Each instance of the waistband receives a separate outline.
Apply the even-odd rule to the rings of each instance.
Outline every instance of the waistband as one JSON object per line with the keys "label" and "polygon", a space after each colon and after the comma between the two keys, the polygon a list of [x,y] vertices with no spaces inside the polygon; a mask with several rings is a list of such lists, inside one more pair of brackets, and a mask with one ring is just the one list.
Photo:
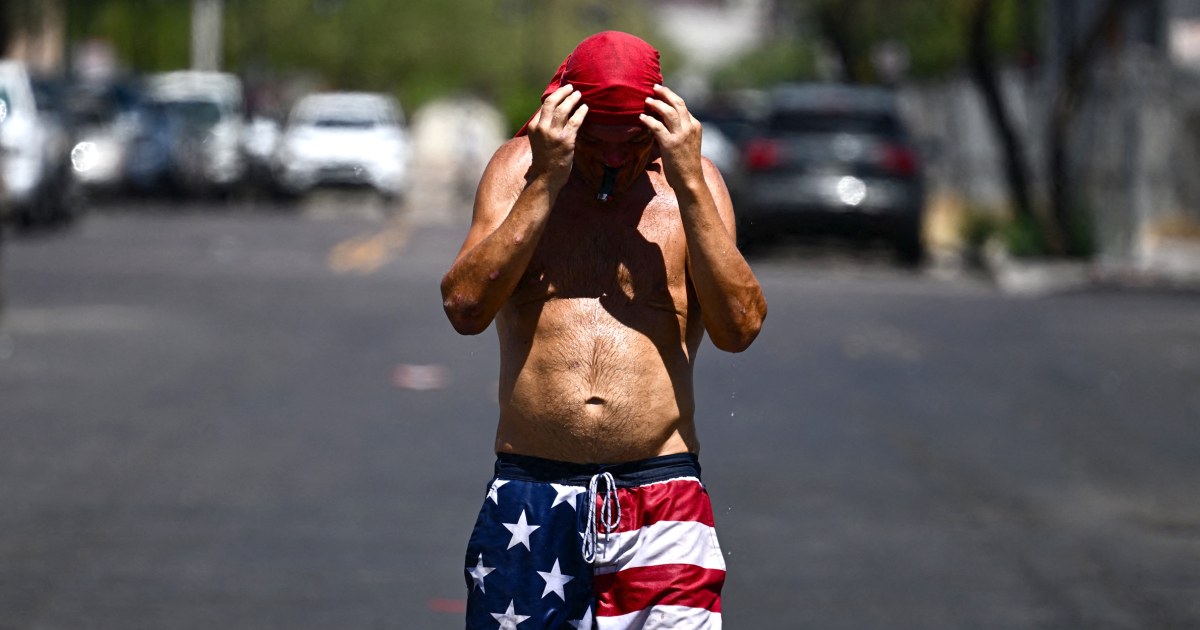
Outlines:
{"label": "waistband", "polygon": [[618,487],[635,487],[682,477],[695,477],[699,480],[701,470],[697,455],[690,453],[673,454],[618,464],[582,464],[549,460],[531,456],[503,453],[499,453],[495,466],[495,475],[500,478],[531,482],[556,483],[567,485],[588,486],[594,476],[610,473]]}

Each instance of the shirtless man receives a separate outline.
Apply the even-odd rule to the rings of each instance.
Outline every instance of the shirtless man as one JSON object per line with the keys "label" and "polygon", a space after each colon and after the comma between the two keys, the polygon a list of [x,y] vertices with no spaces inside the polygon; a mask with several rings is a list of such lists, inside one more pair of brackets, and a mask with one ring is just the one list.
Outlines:
{"label": "shirtless man", "polygon": [[607,31],[585,39],[563,63],[526,128],[495,153],[478,186],[472,223],[458,256],[441,284],[445,311],[458,333],[479,334],[495,320],[501,351],[496,472],[467,550],[468,628],[631,628],[654,627],[719,628],[724,564],[713,530],[711,506],[699,478],[698,441],[694,423],[693,366],[705,330],[716,347],[733,353],[746,349],[758,334],[767,307],[756,278],[735,246],[733,206],[719,171],[700,154],[701,128],[680,97],[662,85],[657,51],[633,35]]}

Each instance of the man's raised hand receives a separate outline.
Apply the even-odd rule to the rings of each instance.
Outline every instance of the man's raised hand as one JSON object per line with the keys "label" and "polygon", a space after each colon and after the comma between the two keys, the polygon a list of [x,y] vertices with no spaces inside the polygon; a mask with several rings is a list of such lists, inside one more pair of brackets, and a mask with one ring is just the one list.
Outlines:
{"label": "man's raised hand", "polygon": [[682,98],[665,86],[655,85],[655,97],[647,97],[646,103],[659,117],[642,114],[639,119],[655,136],[662,156],[665,173],[672,187],[684,184],[691,177],[703,178],[701,159],[701,144],[702,132],[701,123],[691,114]]}
{"label": "man's raised hand", "polygon": [[566,183],[572,168],[577,134],[587,113],[587,104],[580,104],[581,93],[567,83],[547,96],[529,124],[528,132],[532,154],[531,176],[536,177],[543,174],[548,175],[553,190],[558,190]]}

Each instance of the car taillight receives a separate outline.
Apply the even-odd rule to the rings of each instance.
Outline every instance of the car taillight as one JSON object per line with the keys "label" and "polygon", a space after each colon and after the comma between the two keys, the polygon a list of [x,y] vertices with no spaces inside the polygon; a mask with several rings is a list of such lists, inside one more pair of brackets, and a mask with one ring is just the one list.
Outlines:
{"label": "car taillight", "polygon": [[758,139],[750,142],[745,149],[745,159],[748,170],[766,170],[779,166],[780,160],[778,143],[768,139]]}
{"label": "car taillight", "polygon": [[910,149],[906,147],[897,145],[891,145],[884,148],[882,163],[884,169],[890,173],[907,176],[916,174],[918,169],[917,158],[914,152]]}

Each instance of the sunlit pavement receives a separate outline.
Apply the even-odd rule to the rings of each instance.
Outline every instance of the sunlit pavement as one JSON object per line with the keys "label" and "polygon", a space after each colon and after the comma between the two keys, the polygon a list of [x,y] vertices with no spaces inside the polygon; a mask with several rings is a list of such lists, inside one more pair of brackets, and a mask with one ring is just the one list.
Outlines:
{"label": "sunlit pavement", "polygon": [[[69,231],[10,239],[5,249],[8,299],[0,339],[0,628],[461,628],[463,550],[490,475],[497,360],[494,332],[459,338],[443,319],[437,283],[461,241],[466,209],[448,221],[412,220],[438,214],[336,198],[314,206],[234,208],[140,206],[93,213]],[[892,270],[884,257],[786,251],[753,260],[771,306],[765,329],[749,352],[730,356],[704,344],[696,372],[702,459],[730,572],[724,603],[725,627],[788,630],[798,628],[1180,628],[1200,626],[1200,387],[1200,296],[1191,292],[1083,290],[1015,297],[972,275]]]}

